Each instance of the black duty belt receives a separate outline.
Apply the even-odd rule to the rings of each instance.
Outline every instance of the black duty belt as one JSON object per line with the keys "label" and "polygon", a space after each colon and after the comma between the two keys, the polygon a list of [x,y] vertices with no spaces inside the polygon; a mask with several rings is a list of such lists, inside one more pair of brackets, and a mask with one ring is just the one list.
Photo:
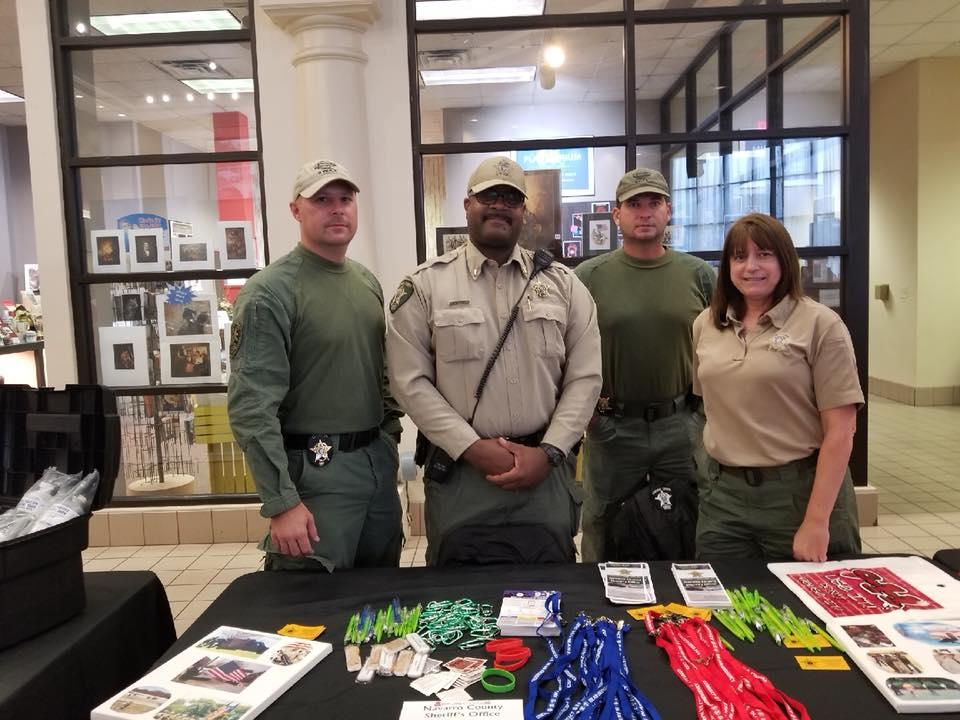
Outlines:
{"label": "black duty belt", "polygon": [[688,394],[684,393],[670,400],[643,405],[620,402],[613,398],[605,397],[600,398],[597,405],[597,414],[625,418],[641,418],[649,422],[661,420],[676,414],[688,406]]}
{"label": "black duty belt", "polygon": [[311,450],[316,446],[317,440],[321,439],[333,449],[343,452],[351,452],[367,446],[379,436],[380,431],[379,426],[362,431],[350,433],[283,434],[285,450]]}
{"label": "black duty belt", "polygon": [[723,472],[743,478],[748,485],[755,487],[761,485],[765,480],[778,480],[785,471],[791,471],[815,468],[818,460],[819,449],[809,456],[779,466],[767,467],[742,467],[719,464],[719,468]]}
{"label": "black duty belt", "polygon": [[512,442],[529,447],[538,447],[542,442],[545,435],[545,429],[528,435],[515,437],[508,437],[507,439]]}

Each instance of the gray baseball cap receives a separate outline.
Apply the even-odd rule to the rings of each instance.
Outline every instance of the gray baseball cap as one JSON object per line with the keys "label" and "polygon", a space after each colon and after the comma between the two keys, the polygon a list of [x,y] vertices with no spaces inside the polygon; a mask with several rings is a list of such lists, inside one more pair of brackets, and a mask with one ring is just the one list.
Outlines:
{"label": "gray baseball cap", "polygon": [[324,159],[319,159],[305,163],[298,172],[294,186],[293,200],[300,196],[307,198],[311,197],[326,185],[336,181],[341,181],[349,185],[355,192],[359,192],[359,188],[347,169],[335,161]]}
{"label": "gray baseball cap", "polygon": [[515,188],[526,197],[524,169],[512,159],[502,156],[495,156],[486,159],[474,170],[469,179],[467,189],[468,194],[474,194],[489,188],[501,185],[505,185]]}
{"label": "gray baseball cap", "polygon": [[656,193],[670,198],[670,189],[663,175],[658,171],[646,168],[638,168],[624,174],[619,181],[616,191],[617,202],[622,202],[640,193]]}

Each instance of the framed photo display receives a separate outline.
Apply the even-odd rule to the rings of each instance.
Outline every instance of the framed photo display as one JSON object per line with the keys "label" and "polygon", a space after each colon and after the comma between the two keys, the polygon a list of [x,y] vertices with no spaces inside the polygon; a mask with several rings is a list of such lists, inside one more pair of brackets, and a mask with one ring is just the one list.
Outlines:
{"label": "framed photo display", "polygon": [[218,335],[217,322],[217,297],[213,294],[195,294],[189,303],[171,303],[166,294],[156,294],[158,335],[161,341],[177,340],[182,341],[189,339],[208,340]]}
{"label": "framed photo display", "polygon": [[583,218],[583,256],[594,256],[617,248],[617,228],[614,222],[612,213],[584,213]]}
{"label": "framed photo display", "polygon": [[462,227],[436,227],[436,252],[438,256],[445,254],[467,243],[469,239],[468,228],[464,226]]}
{"label": "framed photo display", "polygon": [[93,230],[90,234],[92,260],[91,273],[127,273],[125,240],[125,230]]}
{"label": "framed photo display", "polygon": [[147,350],[147,326],[98,327],[99,337],[101,377],[104,385],[113,386],[145,386],[150,384],[149,369],[152,362]]}
{"label": "framed photo display", "polygon": [[114,313],[115,323],[132,324],[144,324],[145,316],[147,295],[142,288],[126,288],[113,291]]}
{"label": "framed photo display", "polygon": [[173,237],[171,241],[172,249],[172,269],[176,271],[206,269],[215,269],[215,265],[212,244],[209,239],[203,240],[193,237]]}
{"label": "framed photo display", "polygon": [[201,340],[181,340],[160,342],[160,361],[161,381],[165,384],[187,384],[220,383],[221,377],[219,357],[220,353],[220,342],[218,336]]}
{"label": "framed photo display", "polygon": [[563,242],[563,258],[579,258],[582,254],[582,250],[581,241],[577,240],[568,240]]}
{"label": "framed photo display", "polygon": [[254,268],[257,266],[254,240],[251,223],[247,221],[218,222],[218,231],[216,247],[219,254],[219,263],[220,269]]}
{"label": "framed photo display", "polygon": [[129,258],[131,272],[166,272],[166,249],[164,243],[164,232],[160,229],[131,229],[127,231],[130,244]]}

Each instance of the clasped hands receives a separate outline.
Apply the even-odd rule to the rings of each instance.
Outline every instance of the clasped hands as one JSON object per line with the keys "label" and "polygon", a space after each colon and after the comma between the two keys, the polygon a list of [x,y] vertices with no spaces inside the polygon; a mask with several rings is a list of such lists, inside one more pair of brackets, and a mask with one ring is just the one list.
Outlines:
{"label": "clasped hands", "polygon": [[463,459],[483,474],[489,482],[503,489],[512,491],[533,488],[545,478],[551,469],[546,453],[540,447],[530,447],[512,442],[503,438],[476,440],[463,454]]}

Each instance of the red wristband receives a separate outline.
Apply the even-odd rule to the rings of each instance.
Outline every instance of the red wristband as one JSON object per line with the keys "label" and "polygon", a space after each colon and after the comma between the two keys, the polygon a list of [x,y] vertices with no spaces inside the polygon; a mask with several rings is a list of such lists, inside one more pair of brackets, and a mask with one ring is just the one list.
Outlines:
{"label": "red wristband", "polygon": [[487,642],[484,649],[488,652],[497,652],[513,648],[519,648],[524,647],[522,638],[498,638]]}

